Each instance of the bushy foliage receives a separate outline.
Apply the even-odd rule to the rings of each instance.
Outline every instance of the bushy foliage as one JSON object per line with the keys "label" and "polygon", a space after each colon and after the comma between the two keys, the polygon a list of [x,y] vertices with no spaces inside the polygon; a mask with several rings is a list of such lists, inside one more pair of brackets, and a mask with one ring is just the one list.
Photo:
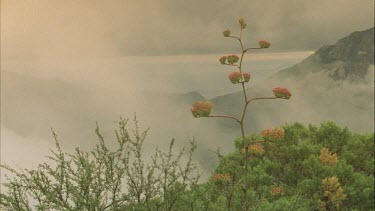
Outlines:
{"label": "bushy foliage", "polygon": [[[272,142],[261,142],[264,148],[264,154],[251,154],[250,165],[250,173],[248,177],[251,201],[255,202],[251,208],[253,210],[359,210],[374,210],[374,175],[373,171],[374,161],[374,135],[363,135],[352,133],[346,128],[341,128],[332,122],[327,122],[318,127],[310,125],[306,127],[299,123],[283,126],[284,136],[281,140]],[[223,174],[236,172],[238,182],[244,177],[241,170],[243,167],[241,138],[235,140],[236,151],[221,157],[220,162],[215,172]],[[261,140],[260,136],[256,134],[250,134],[247,139]],[[233,205],[241,203],[241,198],[235,198],[232,203]],[[232,206],[234,211],[242,208]],[[328,146],[336,151],[328,150]]]}
{"label": "bushy foliage", "polygon": [[[118,147],[112,151],[107,147],[97,127],[96,132],[99,138],[99,144],[89,153],[77,149],[74,154],[63,152],[56,140],[56,150],[52,151],[50,163],[43,163],[33,170],[15,170],[8,166],[1,166],[12,172],[14,177],[3,183],[7,191],[1,195],[1,205],[3,210],[243,210],[243,193],[241,184],[245,176],[243,170],[243,152],[242,137],[234,141],[236,148],[233,152],[224,155],[218,151],[219,163],[212,175],[207,181],[198,183],[197,170],[192,160],[192,154],[196,147],[193,142],[187,156],[187,162],[181,163],[183,149],[175,154],[174,141],[171,142],[167,151],[156,150],[151,163],[145,163],[142,148],[148,130],[140,132],[138,127],[130,134],[126,128],[128,120],[121,120],[117,134]],[[251,134],[246,137],[246,141],[257,140],[256,149],[262,146],[262,153],[250,153],[249,165],[251,173],[246,176],[249,182],[248,197],[252,202],[250,210],[374,210],[374,175],[373,171],[374,161],[374,135],[364,135],[353,133],[328,121],[319,127],[310,125],[306,127],[298,123],[281,127],[285,135],[276,141],[261,141],[268,138],[269,133]],[[327,165],[321,155],[335,157],[335,165]],[[346,140],[334,142],[323,137],[327,135],[334,140]],[[335,149],[340,151],[328,150],[328,147]]]}
{"label": "bushy foliage", "polygon": [[182,198],[189,187],[197,183],[199,176],[196,165],[192,161],[192,157],[197,145],[192,141],[187,156],[187,161],[182,163],[181,159],[186,150],[182,149],[176,153],[174,149],[174,140],[171,141],[166,152],[157,149],[151,157],[152,162],[146,164],[142,149],[148,130],[140,131],[136,117],[133,122],[135,127],[130,133],[127,127],[128,119],[120,119],[119,128],[116,132],[118,146],[113,150],[108,148],[97,126],[96,133],[100,141],[91,152],[85,152],[77,148],[74,153],[64,153],[54,132],[56,149],[51,151],[50,162],[45,162],[38,165],[37,169],[31,169],[17,170],[7,165],[1,165],[2,169],[8,170],[12,177],[7,177],[7,181],[3,185],[7,191],[1,194],[0,204],[2,209],[12,211],[17,210],[68,210],[171,210]]}

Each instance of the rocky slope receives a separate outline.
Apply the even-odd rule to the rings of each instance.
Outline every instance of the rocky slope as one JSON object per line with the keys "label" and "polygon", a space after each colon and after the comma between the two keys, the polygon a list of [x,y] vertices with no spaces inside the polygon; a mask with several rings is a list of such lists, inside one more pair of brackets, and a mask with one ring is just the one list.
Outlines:
{"label": "rocky slope", "polygon": [[[374,102],[374,87],[373,83],[374,73],[374,27],[367,30],[353,33],[332,45],[324,46],[303,61],[289,68],[280,71],[261,84],[252,86],[247,90],[248,98],[273,96],[272,88],[278,86],[289,88],[294,96],[289,100],[256,101],[249,106],[249,110],[246,117],[247,127],[251,131],[258,131],[263,128],[295,121],[318,124],[324,121],[334,121],[343,126],[347,126],[353,130],[363,132],[373,131]],[[238,116],[243,108],[243,95],[239,85],[238,92],[212,99],[215,106],[214,114],[226,114]],[[235,128],[236,125],[225,120],[221,122],[223,126]]]}
{"label": "rocky slope", "polygon": [[354,32],[338,41],[333,45],[327,45],[320,48],[313,54],[300,63],[281,71],[271,78],[287,78],[294,77],[300,79],[311,73],[323,72],[333,79],[338,80],[349,80],[353,81],[362,80],[366,77],[369,66],[374,64],[374,27],[366,30]]}

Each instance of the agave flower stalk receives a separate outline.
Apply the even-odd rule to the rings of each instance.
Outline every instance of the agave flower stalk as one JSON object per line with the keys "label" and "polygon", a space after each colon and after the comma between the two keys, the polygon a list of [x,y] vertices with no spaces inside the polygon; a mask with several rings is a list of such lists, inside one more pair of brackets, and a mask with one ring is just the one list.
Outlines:
{"label": "agave flower stalk", "polygon": [[[288,99],[292,96],[288,89],[278,87],[273,89],[274,96],[270,97],[259,97],[248,99],[245,83],[249,82],[250,78],[250,74],[242,72],[242,65],[244,56],[248,51],[253,50],[265,49],[270,47],[270,42],[263,40],[259,41],[259,47],[255,47],[245,48],[243,43],[242,38],[243,29],[246,28],[246,22],[244,18],[240,18],[239,21],[240,28],[240,32],[239,36],[233,36],[231,31],[226,29],[223,33],[224,37],[236,39],[239,42],[241,50],[241,56],[239,57],[235,54],[224,56],[219,59],[220,63],[224,65],[236,66],[238,70],[231,73],[228,77],[230,81],[234,84],[239,84],[241,85],[244,98],[243,111],[240,117],[237,117],[225,115],[212,115],[205,113],[204,117],[211,117],[226,118],[231,119],[235,121],[239,124],[241,131],[241,135],[243,143],[244,165],[244,173],[243,184],[242,188],[244,196],[243,201],[245,211],[250,209],[250,203],[247,196],[248,187],[248,183],[247,178],[249,172],[248,165],[249,156],[251,152],[254,153],[262,154],[264,150],[262,146],[258,142],[263,142],[268,140],[266,137],[264,141],[252,141],[249,143],[246,142],[245,131],[244,125],[246,112],[250,103],[251,102],[257,100],[280,99]],[[278,138],[282,135],[284,131],[277,129],[273,129],[262,135],[271,135],[275,136],[268,141],[273,141]],[[194,111],[195,113],[194,107],[192,108],[193,116],[196,117]]]}

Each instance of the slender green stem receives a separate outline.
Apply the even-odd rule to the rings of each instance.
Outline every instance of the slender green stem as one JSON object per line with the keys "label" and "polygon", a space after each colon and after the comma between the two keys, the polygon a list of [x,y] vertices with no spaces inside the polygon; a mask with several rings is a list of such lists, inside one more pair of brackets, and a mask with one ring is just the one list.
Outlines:
{"label": "slender green stem", "polygon": [[242,80],[243,82],[244,80],[242,73],[242,62],[244,55],[245,51],[242,51],[240,62],[239,66],[238,67],[241,74]]}
{"label": "slender green stem", "polygon": [[233,38],[239,40],[240,40],[240,38],[235,36],[229,36],[227,37]]}
{"label": "slender green stem", "polygon": [[[242,43],[242,40],[240,37],[239,42],[240,40],[241,50],[244,52],[245,51]],[[242,29],[241,27],[241,31],[240,34],[241,32],[241,36],[242,38]]]}
{"label": "slender green stem", "polygon": [[[245,210],[247,211],[250,210],[250,203],[248,202],[247,195],[248,183],[247,185],[248,165],[248,157],[249,151],[248,146],[245,140],[245,135],[244,126],[245,116],[249,103],[252,101],[264,99],[279,99],[276,97],[263,97],[253,98],[248,100],[246,91],[245,82],[242,73],[242,64],[244,56],[244,55],[247,51],[252,50],[265,49],[263,48],[257,47],[247,48],[245,49],[242,42],[242,32],[243,30],[241,26],[240,36],[239,37],[233,36],[228,36],[230,37],[238,40],[242,51],[239,63],[239,65],[225,64],[228,65],[233,66],[237,66],[241,75],[242,79],[240,82],[241,84],[244,96],[244,106],[242,114],[240,120],[234,117],[228,116],[208,116],[211,117],[217,117],[230,118],[236,120],[240,125],[242,138],[245,151],[244,168],[244,179],[243,183],[244,201]],[[257,142],[253,142],[251,143],[255,143]]]}
{"label": "slender green stem", "polygon": [[241,41],[242,39],[242,29],[243,29],[241,25],[240,38]]}
{"label": "slender green stem", "polygon": [[248,148],[245,139],[244,123],[244,119],[246,112],[248,103],[245,85],[244,79],[242,73],[242,63],[244,55],[246,52],[243,46],[242,39],[241,40],[242,34],[242,26],[241,28],[240,37],[238,40],[240,44],[242,52],[238,68],[241,74],[242,80],[241,84],[244,96],[244,100],[245,102],[244,107],[241,118],[240,125],[242,138],[245,150],[244,170],[244,184],[243,188],[244,196],[244,200],[245,210],[249,210],[249,203],[247,199],[247,185],[248,165]]}

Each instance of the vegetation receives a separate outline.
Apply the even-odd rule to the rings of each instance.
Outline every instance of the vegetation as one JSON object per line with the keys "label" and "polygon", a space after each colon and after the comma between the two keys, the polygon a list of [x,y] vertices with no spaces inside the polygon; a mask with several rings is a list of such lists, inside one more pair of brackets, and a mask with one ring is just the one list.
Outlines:
{"label": "vegetation", "polygon": [[[254,210],[374,210],[374,191],[373,187],[374,181],[373,169],[374,161],[374,134],[368,135],[361,135],[349,132],[346,128],[342,129],[331,122],[327,122],[318,127],[310,125],[307,128],[298,123],[283,126],[285,134],[279,141],[265,143],[263,150],[254,151],[251,155],[249,166],[251,172],[248,176],[250,191],[250,200],[254,202],[250,209]],[[236,139],[236,151],[223,157],[215,173],[229,172],[237,177],[241,178],[242,167],[241,162],[242,156],[241,139]],[[234,198],[233,205],[233,210],[241,210],[241,200]],[[257,139],[261,140],[265,138],[258,135]],[[364,151],[358,154],[358,147]],[[328,148],[331,153],[326,153]]]}
{"label": "vegetation", "polygon": [[296,123],[274,128],[269,128],[257,133],[245,134],[244,119],[248,105],[254,100],[273,99],[290,99],[291,95],[288,89],[277,87],[273,89],[274,96],[248,99],[246,94],[245,83],[250,82],[251,74],[242,72],[242,61],[245,53],[252,49],[262,49],[270,47],[270,42],[263,40],[259,42],[260,48],[244,48],[242,42],[242,31],[246,26],[245,19],[240,19],[240,37],[231,36],[231,30],[224,30],[223,36],[238,39],[242,50],[241,56],[232,55],[224,56],[219,59],[221,64],[237,67],[238,71],[229,74],[230,83],[241,85],[244,95],[244,109],[240,118],[222,115],[211,115],[212,103],[205,101],[195,103],[191,110],[194,117],[216,117],[232,119],[239,123],[241,134],[234,142],[235,150],[224,155],[218,149],[217,153],[219,160],[218,165],[207,181],[199,181],[200,175],[197,166],[193,161],[193,154],[197,146],[195,142],[190,140],[190,150],[176,150],[172,139],[166,151],[157,148],[151,156],[145,157],[143,147],[149,130],[139,130],[137,118],[133,120],[134,126],[130,130],[127,119],[120,119],[116,132],[117,146],[113,149],[108,147],[97,126],[96,133],[99,140],[95,148],[88,153],[76,148],[74,153],[64,152],[55,133],[55,150],[51,150],[48,162],[40,163],[36,169],[15,169],[7,165],[1,165],[2,170],[8,170],[8,175],[2,185],[5,191],[0,194],[0,209],[9,211],[38,210],[44,211],[55,210],[77,211],[82,210],[98,211],[113,210],[134,210],[138,211],[171,210],[283,210],[374,210],[374,134],[359,134],[351,132],[346,128],[341,128],[331,121],[317,126]]}
{"label": "vegetation", "polygon": [[[258,97],[249,99],[247,95],[246,85],[244,85],[250,81],[251,76],[249,73],[243,72],[243,66],[242,64],[245,53],[246,53],[252,50],[258,50],[270,48],[270,42],[263,40],[259,41],[259,47],[255,47],[245,48],[242,39],[243,29],[245,29],[247,25],[244,18],[240,18],[239,21],[240,31],[239,36],[232,36],[230,30],[223,31],[224,37],[237,39],[241,49],[241,56],[233,55],[223,56],[218,60],[221,64],[235,67],[239,70],[230,73],[228,77],[231,83],[236,84],[241,84],[244,98],[244,102],[243,111],[240,118],[226,115],[210,115],[212,107],[212,104],[208,101],[200,101],[194,104],[191,110],[192,113],[195,118],[206,117],[227,118],[236,121],[239,125],[242,137],[240,144],[242,146],[243,156],[243,180],[242,184],[243,198],[243,205],[245,210],[249,210],[251,205],[248,194],[249,187],[248,183],[249,165],[249,160],[251,157],[251,153],[255,153],[262,154],[264,151],[263,147],[258,140],[252,137],[248,140],[246,140],[245,133],[245,116],[250,103],[256,100],[290,99],[291,95],[290,91],[286,88],[277,87],[273,88],[274,96],[268,97]],[[264,139],[262,142],[270,141],[274,141],[283,136],[284,130],[276,128],[265,132],[270,133],[271,136],[277,136],[277,138]],[[236,172],[232,172],[233,175]]]}
{"label": "vegetation", "polygon": [[7,177],[7,182],[3,184],[7,190],[6,194],[2,194],[0,203],[3,209],[10,210],[121,210],[172,210],[189,186],[196,185],[199,177],[196,166],[192,161],[192,156],[196,146],[192,140],[187,156],[187,161],[183,163],[181,159],[185,152],[184,148],[176,153],[174,149],[174,140],[170,141],[169,148],[166,152],[156,149],[155,154],[151,157],[152,161],[146,164],[142,155],[142,149],[148,130],[140,131],[137,120],[134,118],[134,129],[130,133],[127,127],[128,119],[121,119],[116,134],[118,146],[112,151],[107,146],[97,126],[96,133],[100,142],[88,153],[76,148],[74,154],[63,152],[60,147],[59,142],[55,133],[56,148],[49,157],[51,163],[46,162],[39,164],[36,170],[17,170],[5,165],[0,166],[14,174],[13,178]]}
{"label": "vegetation", "polygon": [[[124,119],[119,122],[119,128],[116,133],[118,145],[114,150],[109,150],[97,127],[96,133],[99,139],[97,146],[89,153],[77,149],[73,155],[62,151],[56,138],[56,148],[49,157],[51,162],[40,164],[37,169],[16,170],[8,166],[1,166],[12,174],[3,185],[6,191],[1,196],[1,205],[3,210],[190,210],[243,210],[243,193],[240,185],[243,181],[243,149],[241,137],[234,141],[236,150],[223,156],[219,151],[219,163],[209,180],[198,183],[199,176],[196,165],[191,161],[196,145],[192,141],[190,150],[175,152],[172,140],[167,151],[156,150],[147,164],[141,150],[148,131],[140,131],[137,125],[131,134],[127,128],[128,119]],[[276,141],[253,146],[249,150],[249,169],[251,173],[247,177],[249,184],[248,196],[252,202],[250,210],[374,210],[374,135],[361,135],[339,127],[332,122],[327,122],[318,127],[311,125],[306,127],[299,123],[283,126],[284,135]],[[254,139],[261,141],[271,138],[269,129],[259,134],[246,135],[247,140]],[[183,154],[189,159],[182,163]]]}

